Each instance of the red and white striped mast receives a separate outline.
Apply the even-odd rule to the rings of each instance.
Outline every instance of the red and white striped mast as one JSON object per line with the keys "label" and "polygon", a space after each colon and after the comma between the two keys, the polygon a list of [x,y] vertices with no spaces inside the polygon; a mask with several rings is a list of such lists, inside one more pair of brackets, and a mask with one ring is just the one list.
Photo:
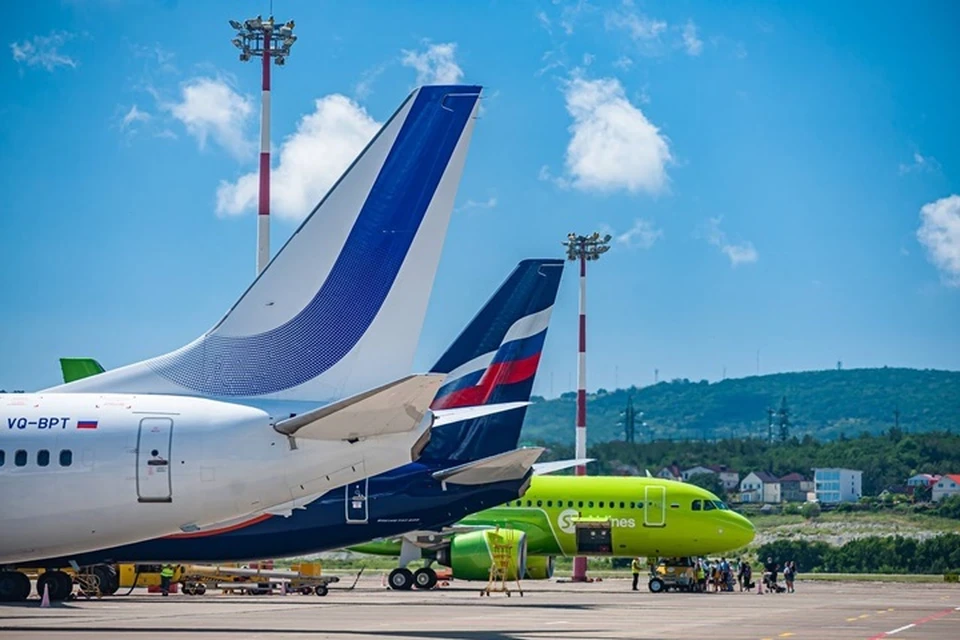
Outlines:
{"label": "red and white striped mast", "polygon": [[[580,267],[578,373],[578,381],[576,415],[576,437],[575,458],[580,459],[586,458],[586,285],[586,262],[598,260],[600,255],[609,250],[610,235],[601,236],[595,232],[589,236],[579,236],[573,233],[568,234],[568,241],[563,243],[567,248],[567,258],[572,261],[579,261]],[[578,556],[574,558],[573,581],[586,581],[587,557]],[[586,465],[577,465],[575,475],[586,476]]]}
{"label": "red and white striped mast", "polygon": [[262,57],[262,92],[259,173],[257,255],[257,273],[262,272],[270,260],[269,218],[270,210],[270,98],[271,73],[270,64],[272,58],[278,66],[283,66],[297,37],[292,33],[295,23],[291,20],[277,28],[272,16],[265,21],[259,16],[241,22],[229,20],[230,25],[238,31],[232,42],[241,50],[240,61],[247,61],[256,56]]}

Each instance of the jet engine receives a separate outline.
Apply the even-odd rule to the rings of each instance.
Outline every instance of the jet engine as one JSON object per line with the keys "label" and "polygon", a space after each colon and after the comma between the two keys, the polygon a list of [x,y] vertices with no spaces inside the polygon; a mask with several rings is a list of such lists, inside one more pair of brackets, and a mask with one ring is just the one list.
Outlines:
{"label": "jet engine", "polygon": [[467,580],[488,580],[492,569],[495,565],[504,569],[504,580],[514,580],[524,576],[527,571],[527,549],[526,534],[521,531],[509,529],[490,529],[459,534],[453,537],[449,546],[439,550],[437,554],[437,562],[452,569],[452,578]]}
{"label": "jet engine", "polygon": [[555,556],[528,556],[526,566],[525,579],[536,580],[544,580],[552,578],[554,574],[555,564]]}

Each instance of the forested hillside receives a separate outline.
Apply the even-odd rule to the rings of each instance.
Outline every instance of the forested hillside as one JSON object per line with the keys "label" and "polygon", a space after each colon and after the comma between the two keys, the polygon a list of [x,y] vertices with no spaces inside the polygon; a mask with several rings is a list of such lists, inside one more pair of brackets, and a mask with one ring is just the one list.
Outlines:
{"label": "forested hillside", "polygon": [[[900,427],[907,432],[960,431],[960,372],[895,368],[799,372],[731,379],[715,383],[675,380],[645,387],[590,394],[588,402],[589,441],[594,443],[625,438],[621,415],[631,395],[636,411],[642,411],[646,427],[637,426],[637,442],[659,439],[690,440],[761,436],[767,433],[768,409],[779,409],[785,396],[790,423],[790,435],[802,436],[809,434],[819,439],[834,440],[842,435],[853,438],[864,432],[876,434],[888,430],[895,422],[895,412],[899,410]],[[573,443],[576,393],[566,393],[558,399],[546,400],[538,397],[528,411],[523,431],[524,439],[561,443]]]}
{"label": "forested hillside", "polygon": [[[937,432],[918,434],[904,434],[893,429],[878,436],[865,435],[850,439],[844,438],[829,442],[821,442],[808,435],[803,438],[773,444],[757,439],[731,439],[714,442],[693,441],[689,442],[658,441],[651,443],[629,444],[621,442],[588,444],[588,455],[597,460],[588,467],[591,474],[643,474],[645,470],[655,473],[664,466],[675,463],[683,469],[698,465],[726,465],[743,476],[750,471],[764,470],[780,476],[796,471],[810,478],[814,467],[841,467],[863,470],[863,495],[876,495],[888,486],[903,484],[913,473],[960,473],[960,435]],[[549,449],[543,460],[572,459],[574,452],[571,444],[547,445]]]}

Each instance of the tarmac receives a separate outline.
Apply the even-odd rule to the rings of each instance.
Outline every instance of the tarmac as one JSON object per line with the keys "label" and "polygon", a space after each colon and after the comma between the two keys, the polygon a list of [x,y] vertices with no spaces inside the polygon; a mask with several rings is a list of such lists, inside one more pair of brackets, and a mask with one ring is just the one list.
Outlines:
{"label": "tarmac", "polygon": [[628,580],[614,579],[588,584],[526,581],[523,594],[480,596],[482,584],[457,582],[430,592],[392,592],[381,587],[380,576],[363,578],[355,590],[332,588],[328,596],[281,595],[261,596],[221,595],[213,590],[202,596],[172,595],[166,598],[139,589],[131,596],[69,601],[41,609],[38,599],[15,605],[0,605],[0,639],[122,638],[135,640],[264,638],[270,640],[297,638],[367,639],[546,640],[554,638],[613,639],[754,640],[803,639],[830,640],[895,638],[899,640],[957,640],[960,636],[960,585],[928,584],[798,582],[795,594],[718,593],[699,594],[632,592]]}

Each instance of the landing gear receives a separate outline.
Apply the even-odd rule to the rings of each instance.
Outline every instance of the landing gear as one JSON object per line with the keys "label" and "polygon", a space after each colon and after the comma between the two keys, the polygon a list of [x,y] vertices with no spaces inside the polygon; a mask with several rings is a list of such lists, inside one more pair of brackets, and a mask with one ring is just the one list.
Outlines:
{"label": "landing gear", "polygon": [[114,595],[119,590],[119,577],[115,568],[109,565],[97,565],[92,568],[91,572],[96,575],[99,581],[99,588],[101,595],[108,596]]}
{"label": "landing gear", "polygon": [[73,580],[69,575],[61,571],[57,570],[55,571],[47,571],[40,575],[37,581],[37,588],[38,594],[42,597],[45,589],[49,586],[49,597],[51,601],[65,600],[70,596],[73,590]]}
{"label": "landing gear", "polygon": [[412,572],[405,568],[399,568],[392,570],[388,577],[388,582],[391,589],[396,590],[410,590],[414,584],[414,577]]}
{"label": "landing gear", "polygon": [[31,591],[31,583],[29,578],[23,573],[14,571],[2,571],[0,574],[0,602],[18,602],[26,600],[29,596]]}
{"label": "landing gear", "polygon": [[417,589],[429,590],[435,587],[438,581],[437,573],[432,569],[427,566],[416,571],[413,576],[414,584]]}

